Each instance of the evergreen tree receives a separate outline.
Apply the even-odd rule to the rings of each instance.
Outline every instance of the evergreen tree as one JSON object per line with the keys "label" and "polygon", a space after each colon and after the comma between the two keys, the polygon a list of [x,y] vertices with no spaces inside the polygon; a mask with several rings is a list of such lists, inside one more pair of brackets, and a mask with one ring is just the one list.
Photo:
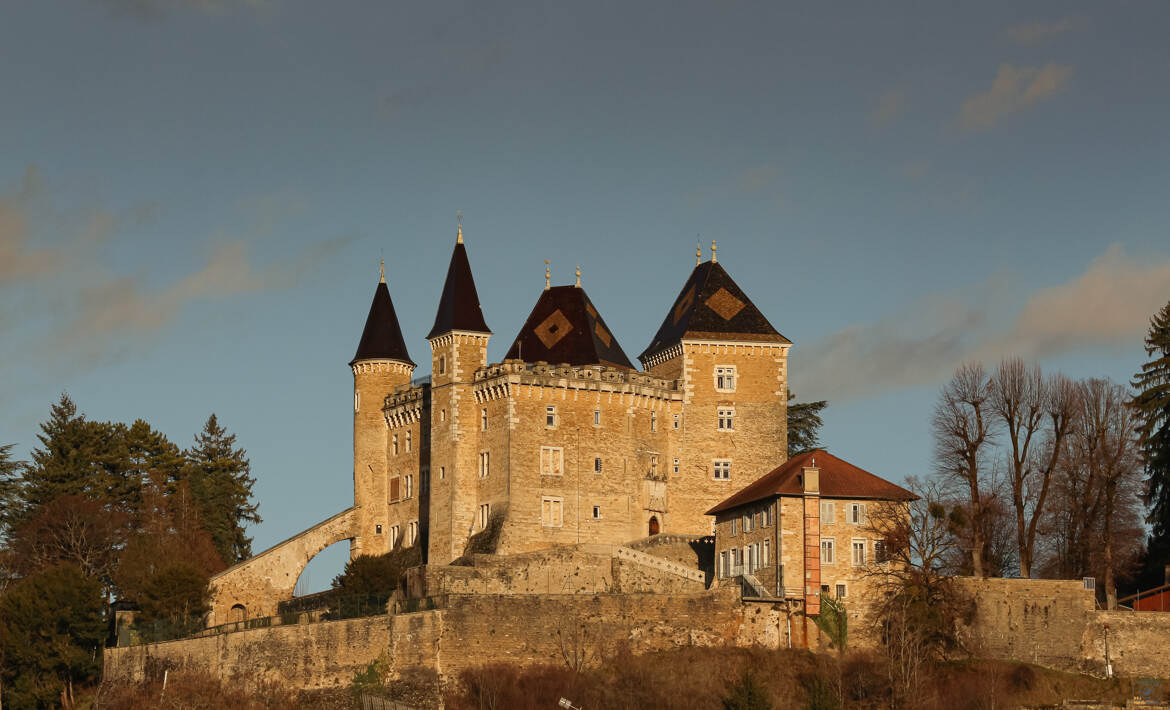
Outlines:
{"label": "evergreen tree", "polygon": [[787,443],[787,451],[789,457],[805,452],[820,448],[819,433],[823,422],[820,414],[827,406],[828,402],[824,400],[804,403],[791,403],[794,396],[789,390],[788,394],[787,423],[788,438]]}
{"label": "evergreen tree", "polygon": [[0,544],[8,539],[15,522],[22,518],[23,500],[21,485],[21,471],[22,463],[12,459],[12,451],[14,444],[0,445]]}
{"label": "evergreen tree", "polygon": [[0,676],[3,688],[3,707],[8,708],[45,708],[58,706],[63,688],[96,679],[101,667],[101,645],[107,632],[102,615],[101,583],[96,579],[85,576],[75,565],[58,565],[13,583],[0,597]]}
{"label": "evergreen tree", "polygon": [[728,695],[722,699],[723,710],[769,710],[773,707],[767,691],[757,680],[753,672],[749,670],[743,673],[737,683],[731,687]]}
{"label": "evergreen tree", "polygon": [[1170,302],[1153,317],[1145,342],[1145,352],[1152,358],[1144,364],[1131,383],[1137,393],[1132,402],[1139,419],[1138,433],[1145,464],[1149,513],[1147,521],[1152,524],[1152,535],[1146,567],[1154,580],[1160,580],[1163,565],[1170,564]]}
{"label": "evergreen tree", "polygon": [[[122,424],[117,424],[124,440],[124,479],[128,485],[122,496],[129,506],[137,529],[142,529],[145,519],[151,515],[151,511],[143,510],[150,505],[146,498],[146,488],[155,487],[155,501],[174,495],[181,480],[186,462],[182,451],[163,434],[155,430],[144,420],[138,419],[128,427]],[[164,488],[159,491],[160,483]]]}
{"label": "evergreen tree", "polygon": [[235,447],[236,437],[219,425],[216,416],[212,413],[196,438],[194,446],[185,452],[187,463],[185,475],[205,528],[211,536],[223,562],[229,566],[251,556],[251,538],[245,535],[244,523],[259,523],[258,506],[250,499],[254,482],[245,450]]}

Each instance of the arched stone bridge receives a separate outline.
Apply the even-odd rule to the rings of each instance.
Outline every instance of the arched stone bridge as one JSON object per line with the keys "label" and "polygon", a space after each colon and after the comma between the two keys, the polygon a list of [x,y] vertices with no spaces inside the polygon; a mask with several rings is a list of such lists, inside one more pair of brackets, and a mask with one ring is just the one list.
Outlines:
{"label": "arched stone bridge", "polygon": [[215,575],[210,579],[211,609],[207,625],[212,626],[242,619],[276,615],[279,601],[291,599],[299,576],[311,559],[331,544],[355,537],[357,528],[357,507],[352,507]]}

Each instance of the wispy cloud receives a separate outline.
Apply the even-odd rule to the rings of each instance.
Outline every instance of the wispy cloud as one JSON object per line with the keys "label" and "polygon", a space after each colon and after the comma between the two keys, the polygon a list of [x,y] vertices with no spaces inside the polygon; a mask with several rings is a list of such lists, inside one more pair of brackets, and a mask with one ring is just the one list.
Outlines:
{"label": "wispy cloud", "polygon": [[1086,18],[1079,16],[1070,16],[1051,22],[1027,23],[1010,26],[1003,30],[1002,37],[1011,42],[1023,45],[1036,45],[1072,31],[1077,30],[1087,24]]}
{"label": "wispy cloud", "polygon": [[965,130],[988,130],[1005,117],[1023,110],[1060,92],[1067,87],[1073,73],[1072,66],[1050,63],[1042,67],[1016,67],[1010,64],[1002,64],[989,90],[970,96],[964,100],[958,118],[958,125]]}
{"label": "wispy cloud", "polygon": [[[117,213],[100,210],[57,210],[34,167],[30,167],[12,194],[0,195],[0,295],[5,306],[0,312],[0,329],[7,331],[0,359],[9,364],[15,357],[51,359],[54,353],[70,353],[71,361],[97,365],[119,352],[148,345],[196,302],[230,299],[248,293],[293,287],[310,268],[347,247],[354,237],[342,236],[320,240],[259,265],[250,255],[254,244],[275,231],[282,219],[305,210],[302,200],[282,194],[239,202],[245,227],[235,234],[227,230],[208,236],[208,255],[197,267],[160,284],[151,265],[133,274],[119,273],[119,266],[105,262],[103,246],[122,237],[126,227],[149,225],[158,207],[151,202]],[[58,244],[45,244],[44,232],[61,233],[58,222],[71,225]],[[61,214],[81,214],[72,220],[61,220]],[[51,223],[55,229],[44,229],[40,222]],[[20,312],[20,325],[13,319]]]}
{"label": "wispy cloud", "polygon": [[991,279],[972,295],[934,294],[903,310],[874,323],[852,325],[811,344],[793,348],[794,390],[804,398],[839,400],[863,398],[891,390],[943,381],[964,359],[979,359],[992,364],[1007,354],[1039,359],[1063,355],[1086,348],[1140,342],[1151,316],[1170,298],[1170,258],[1141,259],[1128,255],[1121,245],[1113,245],[1091,262],[1083,273],[1063,284],[1037,290],[1004,322],[990,317],[987,304],[1000,287]]}
{"label": "wispy cloud", "polygon": [[903,87],[895,87],[883,92],[878,98],[870,114],[870,122],[877,126],[886,126],[902,114],[907,104],[908,91]]}
{"label": "wispy cloud", "polygon": [[263,10],[271,8],[276,0],[92,0],[90,1],[105,7],[113,14],[133,17],[146,20],[158,19],[176,10],[191,10],[209,13],[225,13],[240,9]]}

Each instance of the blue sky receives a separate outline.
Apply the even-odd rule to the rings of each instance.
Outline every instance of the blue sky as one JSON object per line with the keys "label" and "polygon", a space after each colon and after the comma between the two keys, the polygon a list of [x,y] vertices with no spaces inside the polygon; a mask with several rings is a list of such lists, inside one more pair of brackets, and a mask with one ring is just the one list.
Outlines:
{"label": "blue sky", "polygon": [[[413,358],[422,363],[460,208],[487,322],[495,332],[488,356],[500,360],[543,286],[543,259],[551,259],[554,282],[567,283],[580,263],[585,286],[631,358],[644,348],[693,265],[695,241],[718,239],[720,261],[781,332],[793,340],[791,380],[798,399],[830,399],[823,439],[834,452],[893,480],[930,471],[929,414],[938,388],[959,361],[1018,354],[1069,374],[1128,380],[1144,358],[1140,344],[1150,315],[1170,298],[1170,47],[1165,3],[745,3],[320,3],[277,0],[76,0],[6,5],[0,12],[0,87],[0,438],[26,456],[51,403],[66,390],[93,419],[145,419],[184,446],[213,410],[250,452],[264,522],[253,529],[257,551],[351,505],[351,375],[348,371],[384,254],[391,290]],[[310,587],[323,587],[345,553],[333,551],[311,567]]]}

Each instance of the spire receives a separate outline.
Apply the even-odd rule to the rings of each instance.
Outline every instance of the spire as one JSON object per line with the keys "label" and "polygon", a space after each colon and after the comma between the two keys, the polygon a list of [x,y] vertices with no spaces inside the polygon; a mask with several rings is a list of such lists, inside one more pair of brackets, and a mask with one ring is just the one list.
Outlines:
{"label": "spire", "polygon": [[380,259],[380,283],[386,283],[385,276],[385,272],[384,259]]}
{"label": "spire", "polygon": [[462,219],[461,210],[457,210],[457,244],[463,244],[462,223]]}
{"label": "spire", "polygon": [[381,277],[377,286],[357,351],[350,364],[363,360],[396,360],[413,366],[415,363],[410,359],[385,279],[384,261],[381,267]]}
{"label": "spire", "polygon": [[581,270],[579,264],[576,268],[576,281],[575,286],[580,289],[581,286]]}
{"label": "spire", "polygon": [[696,267],[701,263],[701,245],[697,240],[696,247]]}
{"label": "spire", "polygon": [[457,233],[457,241],[454,247],[433,327],[427,337],[429,339],[455,330],[476,332],[490,334],[491,332],[484,320],[465,245],[462,239],[461,221]]}
{"label": "spire", "polygon": [[545,286],[546,291],[551,288],[551,277],[550,260],[545,258],[544,262],[546,266],[546,270],[545,277],[546,281]]}

